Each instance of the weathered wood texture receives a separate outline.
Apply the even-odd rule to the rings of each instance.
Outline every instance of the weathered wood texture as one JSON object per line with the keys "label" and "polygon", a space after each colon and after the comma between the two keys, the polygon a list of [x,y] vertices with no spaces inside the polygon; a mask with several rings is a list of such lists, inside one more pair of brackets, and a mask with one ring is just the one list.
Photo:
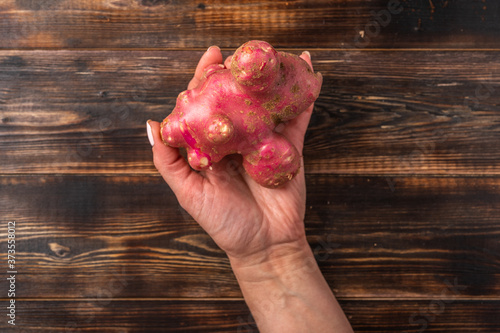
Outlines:
{"label": "weathered wood texture", "polygon": [[[62,176],[0,176],[0,200],[6,213],[1,218],[16,221],[17,248],[20,253],[17,265],[22,268],[18,276],[18,296],[50,298],[56,289],[58,297],[96,297],[101,293],[110,293],[117,297],[242,297],[226,257],[206,234],[179,206],[173,194],[160,177]],[[322,270],[337,295],[343,298],[431,298],[440,296],[448,281],[461,285],[460,296],[478,299],[500,296],[500,226],[496,223],[500,212],[500,178],[348,177],[312,175],[307,178],[309,186],[306,227],[310,243]],[[0,289],[8,290],[8,281],[0,279]],[[0,245],[5,247],[6,235],[0,234]],[[127,288],[118,288],[123,280]]]}
{"label": "weathered wood texture", "polygon": [[[309,127],[304,155],[307,173],[348,174],[500,175],[500,58],[498,52],[409,52],[405,51],[339,52],[325,50],[312,53],[314,65],[324,76],[324,84]],[[145,134],[146,119],[161,120],[172,110],[178,93],[184,89],[193,72],[201,52],[175,51],[109,51],[2,51],[0,55],[0,151],[2,158],[0,172],[4,174],[31,173],[157,173],[151,162],[151,154]]]}
{"label": "weathered wood texture", "polygon": [[[15,329],[8,327],[4,321],[0,321],[0,329],[4,332],[78,332],[82,331],[99,332],[189,332],[193,333],[204,332],[216,333],[221,332],[258,333],[257,327],[243,300],[211,300],[203,301],[181,300],[121,300],[101,298],[97,299],[79,300],[21,301],[19,311],[19,326]],[[445,301],[438,298],[433,300],[403,301],[347,300],[339,302],[353,323],[354,332],[378,332],[382,333],[393,332],[499,332],[500,325],[497,319],[500,301],[470,301],[457,298]],[[0,302],[2,308],[7,302]]]}
{"label": "weathered wood texture", "polygon": [[426,0],[397,0],[343,1],[338,0],[296,1],[243,1],[115,0],[86,1],[72,0],[3,0],[0,5],[0,22],[1,48],[206,48],[212,44],[228,47],[235,47],[250,39],[264,39],[279,47],[322,48],[455,48],[500,48],[500,22],[498,18],[500,6],[497,0],[468,1]]}
{"label": "weathered wood texture", "polygon": [[[257,332],[224,253],[179,206],[175,197],[154,168],[145,130],[146,119],[161,120],[173,109],[178,92],[184,90],[203,51],[211,44],[221,45],[226,57],[248,39],[265,39],[282,50],[297,52],[312,50],[314,68],[324,74],[324,83],[307,135],[304,154],[308,189],[306,224],[309,243],[327,280],[357,332],[500,332],[500,38],[500,2],[493,0],[467,1],[429,0],[308,1],[50,0],[4,0],[0,2],[0,222],[16,221],[17,256],[16,261],[16,330],[7,324],[6,311],[1,311],[0,332]],[[0,278],[0,307],[6,310],[8,281]],[[7,228],[0,229],[0,248],[6,249]]]}

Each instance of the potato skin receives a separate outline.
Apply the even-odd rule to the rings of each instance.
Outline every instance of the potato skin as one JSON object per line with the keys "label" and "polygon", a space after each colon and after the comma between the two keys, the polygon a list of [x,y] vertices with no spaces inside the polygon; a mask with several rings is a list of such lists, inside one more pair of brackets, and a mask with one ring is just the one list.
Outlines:
{"label": "potato skin", "polygon": [[243,166],[247,173],[260,185],[270,188],[281,187],[292,179],[299,171],[301,158],[296,148],[284,137],[275,131],[276,125],[292,119],[304,111],[318,98],[322,83],[321,73],[314,73],[308,64],[297,55],[277,51],[267,42],[254,40],[241,45],[233,55],[230,67],[226,68],[222,65],[211,65],[205,69],[203,78],[197,87],[179,94],[174,110],[162,122],[161,133],[164,143],[173,147],[183,147],[187,149],[189,163],[194,170],[206,169],[226,156],[237,153],[243,155]]}

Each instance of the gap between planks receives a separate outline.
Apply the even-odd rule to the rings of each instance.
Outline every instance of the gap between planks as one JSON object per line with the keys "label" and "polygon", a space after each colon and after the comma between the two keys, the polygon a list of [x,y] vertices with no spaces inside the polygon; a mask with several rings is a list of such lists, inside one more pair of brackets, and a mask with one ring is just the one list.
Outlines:
{"label": "gap between planks", "polygon": [[[342,174],[315,172],[305,172],[306,177],[319,175],[322,176],[327,176],[341,178],[483,178],[487,179],[488,178],[495,179],[500,178],[500,174],[403,174],[405,173],[397,174],[376,174],[368,173],[364,174],[362,173]],[[158,173],[121,173],[117,172],[109,173],[87,173],[83,172],[79,173],[44,173],[29,172],[25,173],[0,173],[0,178],[25,177],[92,177],[142,177],[161,178],[162,176]]]}
{"label": "gap between planks", "polygon": [[[337,47],[333,48],[308,48],[308,51],[329,52],[500,52],[500,48],[370,48],[348,48]],[[52,48],[0,48],[0,52],[5,51],[73,51],[77,52],[80,51],[84,52],[93,51],[118,51],[131,52],[135,51],[142,52],[147,51],[151,52],[180,51],[192,51],[194,52],[205,51],[206,49],[198,47],[194,48]],[[299,51],[305,48],[276,48],[280,51]],[[221,51],[234,51],[238,46],[233,47],[235,48],[221,47]]]}
{"label": "gap between planks", "polygon": [[[480,295],[482,296],[468,297],[450,297],[442,298],[441,296],[435,297],[382,297],[336,297],[337,301],[347,302],[356,301],[371,302],[410,301],[426,301],[438,299],[448,300],[452,300],[455,302],[479,302],[483,301],[494,302],[500,302],[500,296],[490,296]],[[137,298],[132,298],[113,298],[112,301],[129,302],[131,301],[136,302],[178,302],[241,302],[245,301],[244,298],[233,297],[223,298],[225,297],[212,298],[208,297],[202,298],[188,297],[184,298],[180,297],[175,297],[171,298],[167,297],[153,298],[155,297]],[[28,298],[18,297],[15,301],[24,302],[78,302],[90,302],[95,301],[95,298],[60,298],[56,297]],[[8,302],[10,298],[0,298],[0,302]]]}

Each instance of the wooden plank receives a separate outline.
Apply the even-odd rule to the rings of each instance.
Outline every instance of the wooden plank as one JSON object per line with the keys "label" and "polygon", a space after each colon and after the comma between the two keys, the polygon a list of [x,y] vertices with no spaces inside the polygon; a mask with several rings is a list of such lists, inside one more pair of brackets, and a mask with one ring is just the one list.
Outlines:
{"label": "wooden plank", "polygon": [[[0,323],[1,332],[33,331],[40,332],[75,332],[79,331],[106,332],[232,332],[258,333],[257,327],[248,309],[243,300],[207,300],[203,301],[183,300],[121,300],[117,299],[91,300],[53,300],[49,301],[19,300],[16,311],[16,326],[15,330],[4,319]],[[499,301],[471,301],[456,299],[445,300],[441,299],[430,299],[421,301],[353,300],[340,300],[341,305],[349,318],[355,332],[479,332],[496,332],[500,330]],[[7,303],[2,301],[2,307]]]}
{"label": "wooden plank", "polygon": [[328,1],[324,0],[308,1],[204,1],[194,0],[184,1],[152,0],[130,1],[24,0],[6,0],[0,6],[0,34],[2,38],[1,48],[206,48],[213,44],[233,48],[250,39],[265,39],[279,47],[322,48],[498,48],[500,44],[497,36],[500,31],[500,24],[498,20],[499,4],[494,0],[484,0],[480,2],[424,1],[390,1],[374,0]]}
{"label": "wooden plank", "polygon": [[[181,210],[174,196],[160,177],[144,176],[33,176],[0,176],[0,202],[2,206],[2,224],[16,220],[16,247],[18,251],[18,297],[30,298],[54,296],[88,298],[110,295],[114,297],[242,297],[225,255],[193,220]],[[306,231],[320,267],[335,293],[340,297],[405,298],[437,298],[448,285],[456,285],[460,297],[475,299],[488,299],[500,294],[500,223],[500,178],[444,177],[343,177],[311,174],[308,178],[308,207],[306,215]],[[5,246],[7,229],[0,231],[0,246]],[[7,280],[0,280],[0,289],[7,290]]]}
{"label": "wooden plank", "polygon": [[342,174],[421,174],[458,175],[498,174],[499,159],[495,152],[500,149],[500,133],[496,125],[500,100],[500,58],[498,52],[411,52],[343,53],[325,52],[317,54],[315,69],[325,74],[325,83],[309,128],[304,154],[307,171],[316,173],[331,172]]}
{"label": "wooden plank", "polygon": [[[307,173],[350,174],[500,175],[500,132],[498,128],[500,99],[500,58],[498,52],[350,52],[318,51],[313,54],[315,68],[324,74],[324,85],[309,127],[304,154]],[[178,51],[1,51],[0,57],[0,174],[34,173],[121,174],[156,174],[145,132],[146,119],[162,120],[174,107],[177,94],[184,89],[202,52]]]}
{"label": "wooden plank", "polygon": [[[16,326],[14,330],[4,319],[0,323],[0,329],[4,332],[15,332],[21,329],[29,330],[35,332],[77,332],[81,331],[106,332],[236,332],[239,326],[243,327],[248,324],[249,311],[243,301],[199,301],[179,300],[175,301],[165,300],[132,300],[124,301],[113,299],[91,299],[89,300],[61,301],[27,301],[19,300],[16,309]],[[7,302],[1,301],[2,306]],[[255,326],[252,321],[249,325]]]}
{"label": "wooden plank", "polygon": [[445,300],[438,298],[429,300],[415,301],[358,301],[340,302],[349,318],[355,332],[398,332],[402,333],[419,332],[494,332],[499,330],[500,323],[498,318],[499,310],[497,301],[488,301],[480,302],[456,300]]}

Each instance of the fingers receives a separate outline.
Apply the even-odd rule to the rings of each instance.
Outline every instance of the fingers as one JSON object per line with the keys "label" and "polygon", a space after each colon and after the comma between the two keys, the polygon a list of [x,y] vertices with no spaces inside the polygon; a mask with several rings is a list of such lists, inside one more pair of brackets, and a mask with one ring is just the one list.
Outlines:
{"label": "fingers", "polygon": [[[308,109],[300,114],[295,118],[291,120],[285,129],[284,135],[292,140],[299,152],[302,154],[303,144],[305,134],[310,121],[314,106],[314,103],[308,107]],[[310,52],[305,51],[299,56],[308,63],[312,70],[313,69]]]}
{"label": "fingers", "polygon": [[307,130],[313,110],[315,104],[312,104],[307,110],[303,112],[293,119],[289,121],[283,132],[283,135],[291,140],[294,144],[300,154],[302,154],[304,142],[305,134]]}
{"label": "fingers", "polygon": [[224,64],[226,68],[230,68],[232,59],[232,54],[231,56],[227,57],[225,61],[224,60]]}
{"label": "fingers", "polygon": [[160,123],[153,121],[148,121],[148,137],[153,146],[153,157],[154,165],[167,183],[175,193],[179,199],[185,195],[187,188],[191,191],[198,189],[202,182],[202,177],[191,169],[189,165],[179,153],[178,149],[167,146],[162,142],[160,131]]}
{"label": "fingers", "polygon": [[[180,201],[186,197],[195,193],[202,194],[203,181],[203,177],[191,169],[189,165],[179,153],[178,149],[167,146],[162,142],[160,131],[160,123],[152,121],[148,121],[147,126],[148,137],[152,146],[154,164],[164,179],[174,192]],[[211,46],[203,55],[200,60],[195,71],[195,75],[189,84],[187,89],[192,89],[196,87],[202,78],[205,68],[214,64],[221,64],[223,60],[222,54],[218,46]]]}
{"label": "fingers", "polygon": [[203,55],[200,60],[195,71],[194,77],[188,85],[188,89],[192,89],[196,87],[199,83],[203,75],[203,72],[206,67],[213,64],[223,64],[223,59],[221,51],[218,46],[211,46]]}
{"label": "fingers", "polygon": [[309,52],[308,51],[304,51],[300,56],[300,58],[304,59],[309,65],[311,68],[312,70],[313,68],[311,60],[311,56]]}

